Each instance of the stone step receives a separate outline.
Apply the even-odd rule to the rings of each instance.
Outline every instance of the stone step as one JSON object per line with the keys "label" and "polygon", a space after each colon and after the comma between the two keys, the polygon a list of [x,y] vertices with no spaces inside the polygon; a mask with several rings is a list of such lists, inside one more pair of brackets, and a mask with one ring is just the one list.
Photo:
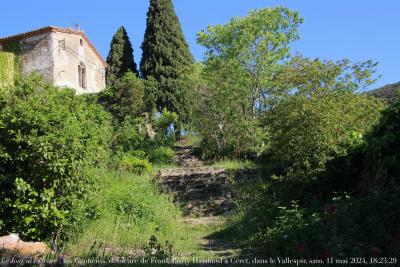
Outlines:
{"label": "stone step", "polygon": [[172,194],[175,200],[181,207],[185,214],[198,215],[217,215],[228,212],[233,209],[232,192],[232,186],[229,180],[229,177],[223,168],[213,167],[204,167],[200,168],[183,168],[161,171],[158,176],[158,182],[163,191]]}
{"label": "stone step", "polygon": [[165,177],[174,176],[184,176],[206,174],[217,174],[225,172],[224,168],[220,167],[187,167],[183,168],[179,168],[171,169],[160,170],[157,176],[161,178]]}
{"label": "stone step", "polygon": [[180,203],[181,207],[184,211],[185,216],[186,215],[220,215],[231,211],[234,207],[234,202],[230,199],[219,198],[217,199],[211,199],[207,201],[191,201],[183,203]]}
{"label": "stone step", "polygon": [[175,145],[174,147],[174,151],[187,150],[194,151],[192,150],[196,149],[196,147],[185,145]]}
{"label": "stone step", "polygon": [[221,173],[217,174],[209,173],[199,174],[177,175],[163,176],[159,176],[159,181],[165,184],[177,185],[198,184],[207,184],[220,183],[227,180],[229,176],[225,173]]}
{"label": "stone step", "polygon": [[230,182],[229,176],[222,167],[217,167],[203,166],[203,162],[197,157],[196,148],[183,145],[175,146],[175,160],[179,168],[160,170],[157,175],[156,179],[162,191],[173,195],[176,203],[178,203],[183,211],[187,215],[218,215],[232,210],[234,205],[232,199],[232,186]]}

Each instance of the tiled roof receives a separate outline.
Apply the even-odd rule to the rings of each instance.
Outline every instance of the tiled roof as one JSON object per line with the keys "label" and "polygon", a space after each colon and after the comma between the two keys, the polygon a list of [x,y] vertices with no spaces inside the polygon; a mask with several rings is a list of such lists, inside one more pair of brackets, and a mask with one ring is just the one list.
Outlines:
{"label": "tiled roof", "polygon": [[63,28],[52,26],[49,26],[35,30],[23,33],[16,35],[9,36],[4,38],[0,38],[0,44],[4,44],[13,41],[15,41],[28,38],[46,33],[53,32],[58,32],[71,34],[80,35],[89,45],[93,51],[106,68],[107,64],[104,60],[100,54],[96,49],[92,43],[85,34],[84,32],[68,28]]}

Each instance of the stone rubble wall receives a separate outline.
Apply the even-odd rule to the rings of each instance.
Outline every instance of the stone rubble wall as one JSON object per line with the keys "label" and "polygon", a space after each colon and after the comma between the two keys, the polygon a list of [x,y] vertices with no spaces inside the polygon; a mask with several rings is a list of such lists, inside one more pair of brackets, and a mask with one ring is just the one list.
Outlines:
{"label": "stone rubble wall", "polygon": [[218,215],[230,213],[235,207],[234,199],[235,191],[234,183],[239,183],[251,182],[252,179],[264,176],[266,171],[261,169],[252,169],[226,170],[220,167],[199,167],[197,168],[180,168],[160,171],[157,176],[156,180],[162,192],[172,194],[176,203],[180,205],[185,215],[197,216],[210,215]]}

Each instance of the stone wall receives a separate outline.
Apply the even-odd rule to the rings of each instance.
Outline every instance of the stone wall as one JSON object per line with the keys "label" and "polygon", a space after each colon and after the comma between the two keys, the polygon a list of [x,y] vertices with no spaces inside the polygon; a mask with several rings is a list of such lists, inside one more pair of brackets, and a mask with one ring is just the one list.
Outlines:
{"label": "stone wall", "polygon": [[41,35],[31,37],[20,41],[20,69],[23,74],[27,75],[34,71],[42,75],[47,83],[54,83],[53,74],[53,65],[52,46],[52,42],[51,33],[46,33]]}
{"label": "stone wall", "polygon": [[241,187],[247,183],[251,183],[258,179],[264,179],[268,176],[268,171],[264,169],[238,169],[226,170],[220,167],[189,167],[166,170],[161,170],[157,176],[156,180],[162,192],[172,194],[175,200],[181,207],[185,215],[197,216],[208,215],[219,215],[225,213],[229,213],[234,209],[235,205],[234,201],[237,187]]}

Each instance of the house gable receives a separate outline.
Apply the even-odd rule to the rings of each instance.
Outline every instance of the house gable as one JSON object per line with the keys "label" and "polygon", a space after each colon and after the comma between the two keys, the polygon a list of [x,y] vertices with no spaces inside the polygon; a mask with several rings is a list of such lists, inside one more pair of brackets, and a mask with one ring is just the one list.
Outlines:
{"label": "house gable", "polygon": [[0,52],[11,45],[17,45],[19,49],[18,54],[20,61],[20,69],[23,74],[28,74],[35,71],[42,75],[47,82],[59,87],[69,87],[75,89],[78,94],[99,92],[105,88],[105,72],[107,65],[93,45],[83,32],[71,29],[67,29],[50,26],[36,30],[0,39]]}

